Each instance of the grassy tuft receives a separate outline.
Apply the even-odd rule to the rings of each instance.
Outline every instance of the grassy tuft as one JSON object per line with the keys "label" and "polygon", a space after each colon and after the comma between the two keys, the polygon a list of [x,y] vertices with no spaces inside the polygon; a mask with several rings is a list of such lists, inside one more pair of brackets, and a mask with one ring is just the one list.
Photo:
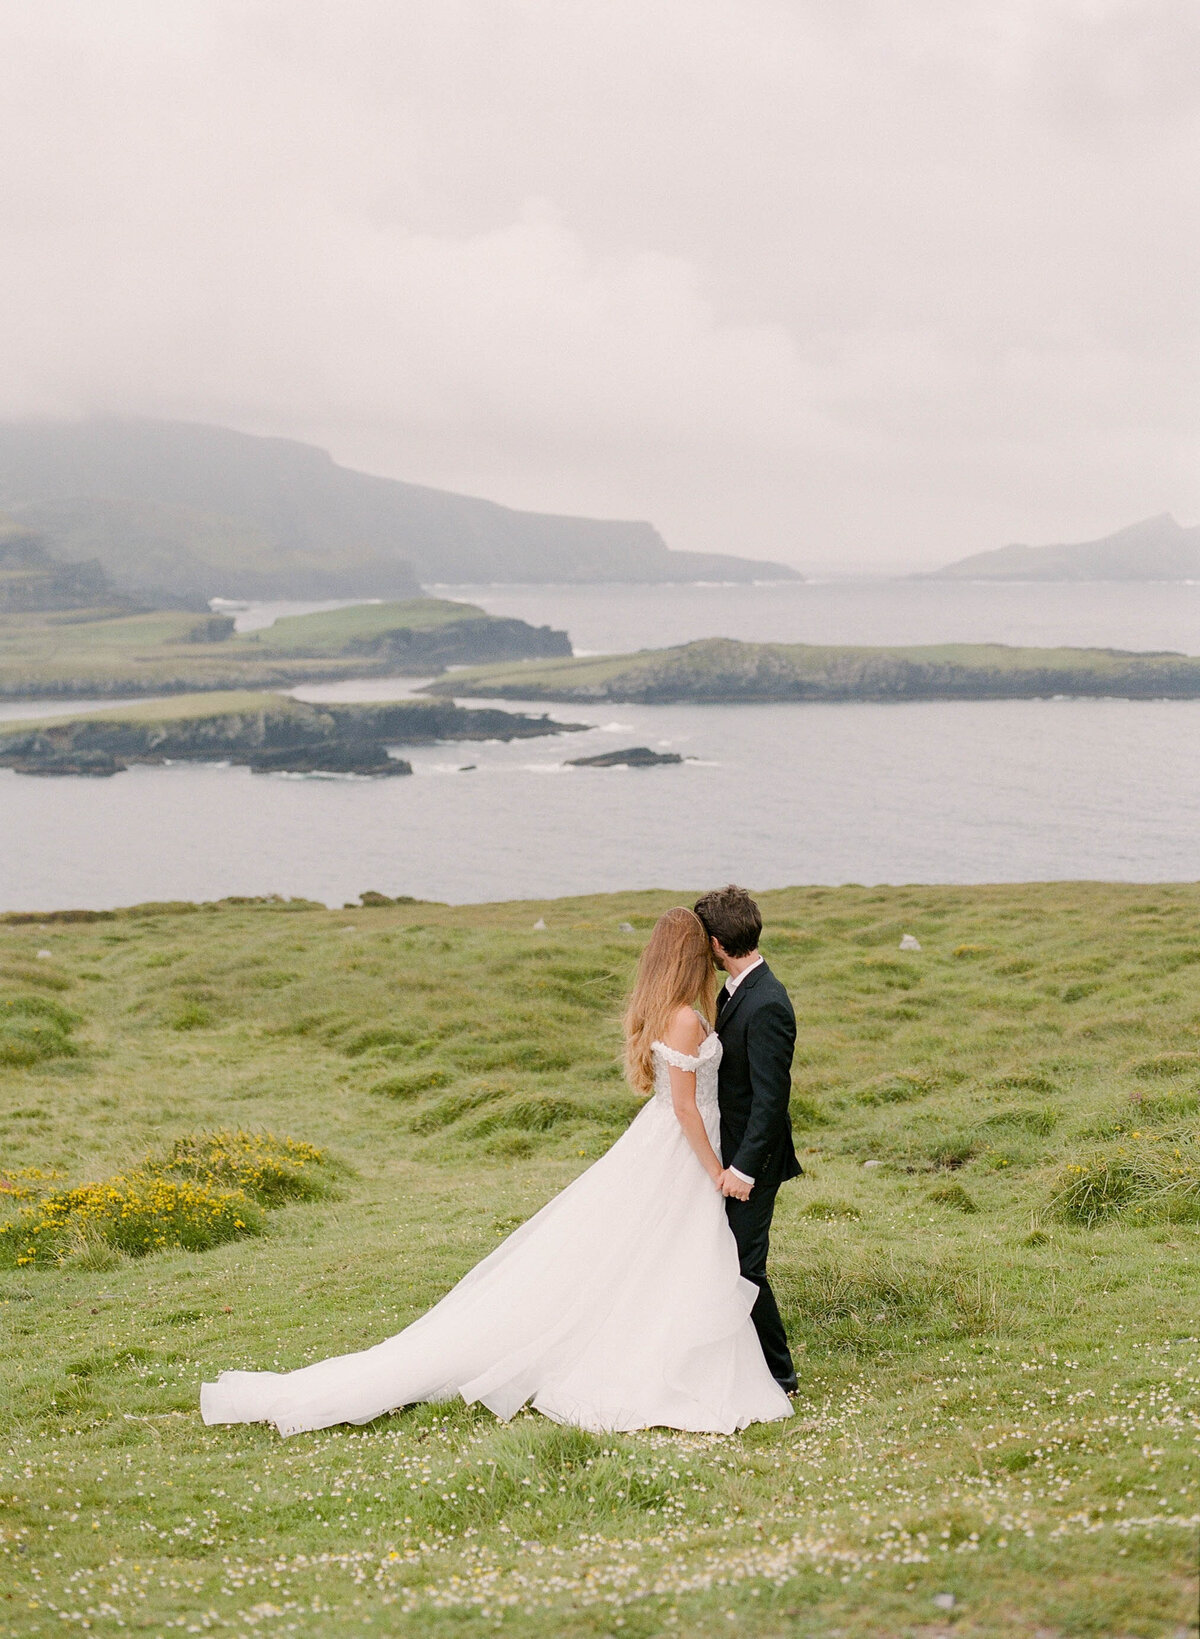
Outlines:
{"label": "grassy tuft", "polygon": [[392,1076],[374,1085],[372,1091],[377,1094],[395,1099],[408,1100],[427,1092],[449,1087],[455,1079],[452,1072],[440,1066],[427,1066],[420,1069]]}
{"label": "grassy tuft", "polygon": [[800,1217],[831,1223],[841,1220],[859,1220],[862,1215],[861,1210],[854,1204],[843,1200],[818,1197],[806,1203],[800,1210]]}
{"label": "grassy tuft", "polygon": [[914,1072],[890,1072],[882,1076],[875,1078],[856,1094],[858,1102],[867,1105],[902,1103],[925,1097],[936,1089],[938,1079],[928,1073]]}
{"label": "grassy tuft", "polygon": [[19,995],[0,997],[0,1067],[29,1067],[45,1061],[76,1056],[80,1048],[70,1039],[77,1017],[60,1004],[41,996]]}
{"label": "grassy tuft", "polygon": [[1052,1180],[1044,1208],[1049,1216],[1089,1227],[1117,1216],[1127,1221],[1163,1219],[1200,1219],[1200,1142],[1194,1134],[1149,1136],[1135,1129],[1125,1141],[1059,1166]]}
{"label": "grassy tuft", "polygon": [[974,1198],[960,1183],[955,1182],[931,1190],[929,1196],[930,1200],[966,1214],[975,1214],[978,1210],[978,1206]]}
{"label": "grassy tuft", "polygon": [[1161,1080],[1188,1074],[1195,1076],[1200,1075],[1200,1052],[1164,1052],[1143,1060],[1131,1066],[1131,1074],[1140,1080]]}

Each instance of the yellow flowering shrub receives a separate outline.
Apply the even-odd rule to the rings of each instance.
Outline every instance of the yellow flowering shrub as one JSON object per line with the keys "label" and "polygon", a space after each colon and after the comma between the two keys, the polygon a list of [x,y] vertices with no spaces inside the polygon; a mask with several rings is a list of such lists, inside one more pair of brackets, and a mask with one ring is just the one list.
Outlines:
{"label": "yellow flowering shrub", "polygon": [[56,1264],[73,1245],[84,1239],[100,1240],[133,1257],[172,1247],[200,1251],[262,1229],[260,1209],[242,1191],[217,1189],[194,1181],[135,1172],[54,1192],[21,1210],[16,1219],[0,1226],[0,1259],[14,1266]]}
{"label": "yellow flowering shrub", "polygon": [[199,1251],[263,1230],[263,1209],[317,1196],[328,1188],[316,1170],[327,1164],[321,1150],[310,1144],[273,1134],[223,1130],[190,1134],[177,1139],[164,1154],[147,1156],[138,1168],[102,1181],[69,1188],[51,1188],[57,1175],[30,1168],[0,1176],[0,1201],[24,1202],[15,1218],[0,1226],[0,1266],[52,1265],[82,1244],[101,1242],[133,1257],[172,1247]]}
{"label": "yellow flowering shrub", "polygon": [[327,1185],[317,1170],[324,1164],[324,1155],[315,1145],[266,1132],[218,1130],[204,1131],[179,1138],[162,1157],[148,1157],[142,1169],[149,1173],[179,1176],[243,1191],[265,1207],[279,1206],[290,1200],[312,1199],[326,1192]]}
{"label": "yellow flowering shrub", "polygon": [[44,1170],[35,1166],[0,1172],[0,1201],[31,1200],[45,1193],[54,1183],[65,1175],[57,1169]]}

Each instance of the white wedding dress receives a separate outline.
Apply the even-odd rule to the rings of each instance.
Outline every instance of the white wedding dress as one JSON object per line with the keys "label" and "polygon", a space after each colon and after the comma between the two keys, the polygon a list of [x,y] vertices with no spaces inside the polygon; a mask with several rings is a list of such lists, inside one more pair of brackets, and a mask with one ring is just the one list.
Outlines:
{"label": "white wedding dress", "polygon": [[285,1436],[342,1423],[364,1423],[408,1403],[462,1397],[508,1419],[527,1402],[555,1421],[602,1432],[662,1426],[721,1434],[792,1415],[789,1399],[769,1373],[749,1315],[758,1289],[742,1277],[723,1201],[687,1141],[672,1108],[668,1063],[696,1073],[697,1103],[715,1150],[718,1146],[717,1074],[722,1044],[713,1032],[694,1059],[655,1043],[655,1093],[611,1149],[469,1272],[438,1304],[399,1334],[367,1350],[330,1359],[289,1373],[228,1371],[201,1389],[201,1412],[206,1424],[269,1421]]}

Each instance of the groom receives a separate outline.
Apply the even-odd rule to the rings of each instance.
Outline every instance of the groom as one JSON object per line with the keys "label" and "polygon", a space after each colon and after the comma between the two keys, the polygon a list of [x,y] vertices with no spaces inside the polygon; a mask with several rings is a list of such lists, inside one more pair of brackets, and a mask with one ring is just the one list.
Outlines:
{"label": "groom", "polygon": [[726,1167],[723,1186],[728,1219],[737,1244],[742,1275],[760,1288],[751,1314],[766,1361],[777,1382],[787,1393],[797,1390],[797,1379],[782,1320],[766,1273],[770,1228],[779,1184],[802,1173],[794,1148],[789,1112],[790,1072],[796,1036],[795,1016],[787,992],[756,949],[763,923],[757,906],[745,889],[731,885],[702,895],[693,908],[709,936],[717,966],[728,974],[719,997],[716,1026],[723,1047],[718,1084],[721,1153]]}

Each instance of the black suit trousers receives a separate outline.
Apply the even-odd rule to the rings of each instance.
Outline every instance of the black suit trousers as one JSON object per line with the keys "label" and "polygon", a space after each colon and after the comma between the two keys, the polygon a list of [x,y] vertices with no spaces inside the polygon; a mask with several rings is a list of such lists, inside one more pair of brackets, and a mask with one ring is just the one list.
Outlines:
{"label": "black suit trousers", "polygon": [[729,1196],[725,1202],[727,1217],[738,1248],[741,1275],[759,1287],[759,1293],[751,1314],[767,1365],[777,1381],[789,1386],[795,1378],[795,1368],[788,1346],[785,1329],[766,1273],[770,1231],[778,1186],[755,1186],[746,1202]]}

